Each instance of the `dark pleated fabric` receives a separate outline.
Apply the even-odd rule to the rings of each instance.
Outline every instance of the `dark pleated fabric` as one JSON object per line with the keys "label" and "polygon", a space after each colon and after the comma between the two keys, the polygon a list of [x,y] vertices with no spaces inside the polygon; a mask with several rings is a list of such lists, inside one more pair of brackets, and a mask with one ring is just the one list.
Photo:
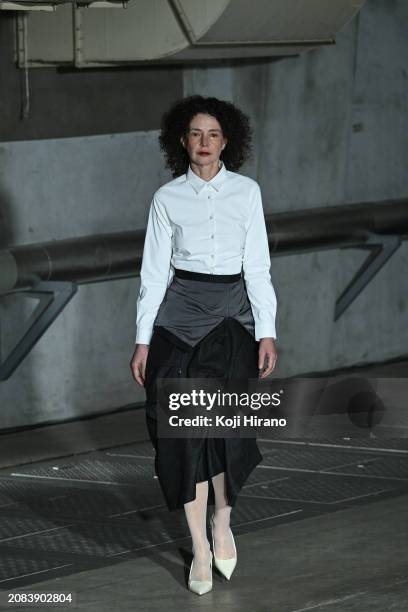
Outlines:
{"label": "dark pleated fabric", "polygon": [[155,326],[149,349],[145,375],[146,407],[146,416],[149,435],[155,450],[155,469],[165,500],[170,511],[183,508],[184,504],[194,500],[196,495],[196,482],[209,481],[208,504],[215,504],[214,493],[211,477],[222,472],[226,472],[226,493],[229,505],[234,506],[240,491],[251,472],[263,459],[256,442],[256,438],[161,438],[157,436],[157,392],[156,383],[158,378],[202,378],[245,379],[258,377],[258,344],[251,333],[235,318],[226,317],[193,347],[183,341],[167,329],[160,326]]}

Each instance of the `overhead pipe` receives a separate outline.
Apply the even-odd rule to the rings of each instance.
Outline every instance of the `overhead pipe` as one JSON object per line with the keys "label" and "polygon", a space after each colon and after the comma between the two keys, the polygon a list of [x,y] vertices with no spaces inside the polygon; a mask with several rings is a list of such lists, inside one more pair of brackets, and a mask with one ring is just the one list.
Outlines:
{"label": "overhead pipe", "polygon": [[[6,359],[0,362],[0,380],[5,380],[10,376],[75,294],[80,284],[106,281],[136,276],[140,273],[145,233],[144,229],[102,234],[27,245],[12,246],[0,251],[0,295],[19,292],[39,300],[36,309],[21,330],[21,337]],[[370,250],[370,254],[338,299],[335,306],[334,319],[338,319],[346,309],[408,236],[408,199],[380,202],[344,205],[266,215],[266,225],[271,255],[275,256],[338,248],[365,248]]]}
{"label": "overhead pipe", "polygon": [[[139,275],[142,258],[145,230],[133,230],[80,237],[26,245],[11,246],[0,251],[0,294],[33,287],[39,280],[50,281],[70,281],[79,284],[97,282]],[[265,215],[270,251],[272,256],[287,255],[317,250],[371,246],[374,236],[398,236],[404,241],[408,235],[408,199],[367,203],[349,204]]]}

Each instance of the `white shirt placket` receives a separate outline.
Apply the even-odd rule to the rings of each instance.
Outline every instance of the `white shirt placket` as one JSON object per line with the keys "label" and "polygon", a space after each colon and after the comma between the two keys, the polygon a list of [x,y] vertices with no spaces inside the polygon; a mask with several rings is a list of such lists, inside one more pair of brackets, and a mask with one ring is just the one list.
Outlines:
{"label": "white shirt placket", "polygon": [[208,213],[209,225],[209,237],[210,241],[209,258],[209,265],[210,273],[214,273],[216,262],[216,246],[215,231],[214,208],[214,199],[213,188],[209,185],[206,189],[206,200]]}

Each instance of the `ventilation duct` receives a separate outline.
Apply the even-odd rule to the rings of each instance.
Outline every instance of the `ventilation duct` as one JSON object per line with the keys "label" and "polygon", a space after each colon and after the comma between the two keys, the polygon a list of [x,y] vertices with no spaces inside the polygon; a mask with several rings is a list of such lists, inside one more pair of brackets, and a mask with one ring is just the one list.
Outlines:
{"label": "ventilation duct", "polygon": [[68,4],[93,8],[125,8],[128,0],[78,0],[74,1],[70,0],[14,0],[12,1],[0,0],[0,10],[27,11],[55,11],[58,5],[64,4]]}
{"label": "ventilation duct", "polygon": [[89,10],[76,3],[50,1],[50,6],[57,5],[57,10],[50,13],[31,12],[19,18],[18,37],[19,66],[74,65],[79,67],[145,63],[173,63],[241,58],[294,55],[321,46],[335,43],[335,35],[363,6],[365,0],[129,0],[124,8],[120,5],[120,10],[105,8]]}

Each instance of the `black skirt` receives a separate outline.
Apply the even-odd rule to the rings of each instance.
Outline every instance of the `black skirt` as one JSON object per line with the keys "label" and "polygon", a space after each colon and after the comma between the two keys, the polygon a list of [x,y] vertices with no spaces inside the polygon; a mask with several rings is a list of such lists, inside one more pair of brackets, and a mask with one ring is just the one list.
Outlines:
{"label": "black skirt", "polygon": [[227,316],[193,347],[188,344],[164,327],[155,326],[149,349],[145,375],[146,407],[146,419],[150,438],[155,450],[155,471],[167,505],[170,511],[183,508],[184,504],[194,500],[196,496],[196,483],[209,480],[208,503],[213,505],[215,501],[211,477],[225,471],[226,493],[229,506],[234,506],[241,489],[250,474],[263,458],[254,438],[165,438],[157,436],[157,391],[156,384],[158,378],[202,378],[245,379],[258,377],[258,350],[259,344],[251,333],[236,319]]}

